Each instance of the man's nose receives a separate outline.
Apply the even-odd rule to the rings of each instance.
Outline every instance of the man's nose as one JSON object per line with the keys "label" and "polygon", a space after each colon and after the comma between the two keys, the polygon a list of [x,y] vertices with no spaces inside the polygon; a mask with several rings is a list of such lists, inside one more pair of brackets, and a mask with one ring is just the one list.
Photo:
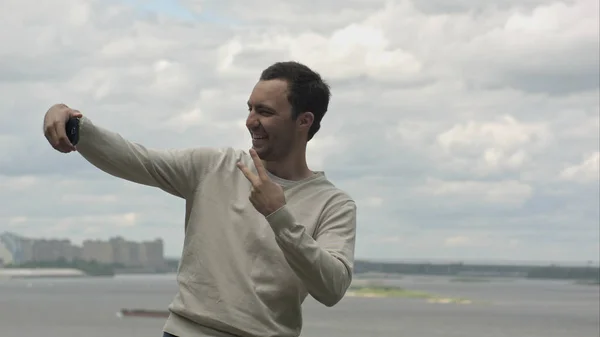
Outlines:
{"label": "man's nose", "polygon": [[246,125],[249,129],[253,129],[258,127],[259,126],[259,122],[257,117],[255,113],[252,111],[250,111],[246,121]]}

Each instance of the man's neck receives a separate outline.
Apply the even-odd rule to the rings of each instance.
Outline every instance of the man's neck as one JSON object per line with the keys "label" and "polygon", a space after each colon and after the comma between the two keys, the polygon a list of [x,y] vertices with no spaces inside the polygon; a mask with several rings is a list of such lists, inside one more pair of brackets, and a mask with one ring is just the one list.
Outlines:
{"label": "man's neck", "polygon": [[310,177],[313,173],[308,167],[306,160],[305,155],[292,155],[292,154],[285,159],[278,161],[265,161],[264,163],[267,170],[272,174],[278,177],[286,180],[297,181]]}

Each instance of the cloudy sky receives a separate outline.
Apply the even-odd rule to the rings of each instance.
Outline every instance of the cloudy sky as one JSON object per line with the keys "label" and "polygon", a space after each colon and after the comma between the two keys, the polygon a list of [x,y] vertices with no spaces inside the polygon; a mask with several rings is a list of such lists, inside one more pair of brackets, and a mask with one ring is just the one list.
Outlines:
{"label": "cloudy sky", "polygon": [[310,143],[308,158],[312,170],[324,170],[328,177],[357,200],[359,211],[356,257],[386,259],[494,259],[560,261],[598,260],[599,242],[599,6],[597,0],[453,0],[386,1],[376,0],[338,0],[279,2],[272,0],[149,0],[3,0],[0,8],[0,229],[32,237],[68,238],[77,244],[87,237],[103,239],[119,235],[136,241],[163,237],[167,256],[179,256],[183,241],[183,201],[158,190],[121,181],[100,172],[76,154],[58,154],[47,144],[42,131],[43,114],[52,104],[62,102],[82,111],[97,124],[150,147],[232,146],[247,150],[251,142],[244,127],[246,100],[262,69],[279,60],[298,60],[316,69],[332,84],[333,99],[320,131]]}

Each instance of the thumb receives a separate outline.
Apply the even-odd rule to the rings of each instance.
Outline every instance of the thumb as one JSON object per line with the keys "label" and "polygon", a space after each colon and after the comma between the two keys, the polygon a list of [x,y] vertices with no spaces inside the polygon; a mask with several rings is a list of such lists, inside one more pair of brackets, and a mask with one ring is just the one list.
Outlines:
{"label": "thumb", "polygon": [[72,110],[70,116],[71,117],[81,118],[83,116],[81,112],[77,110]]}

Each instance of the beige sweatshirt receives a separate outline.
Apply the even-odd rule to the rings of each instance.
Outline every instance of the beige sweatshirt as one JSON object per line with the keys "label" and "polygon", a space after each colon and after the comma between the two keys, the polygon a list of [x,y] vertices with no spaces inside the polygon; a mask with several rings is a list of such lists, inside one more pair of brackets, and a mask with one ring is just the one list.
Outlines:
{"label": "beige sweatshirt", "polygon": [[180,337],[220,336],[276,337],[299,336],[302,328],[301,304],[308,294],[327,306],[332,306],[342,299],[351,282],[353,266],[356,224],[356,204],[350,197],[327,180],[323,172],[317,172],[310,178],[300,181],[285,181],[272,176],[284,189],[287,205],[267,217],[260,214],[249,201],[250,183],[235,165],[239,159],[256,173],[251,157],[245,152],[232,149],[198,148],[174,150],[156,150],[128,141],[119,135],[94,125],[88,118],[82,117],[78,152],[93,165],[111,175],[137,183],[159,188],[186,201],[184,246],[177,277],[179,289],[169,308],[171,313],[163,330]]}

